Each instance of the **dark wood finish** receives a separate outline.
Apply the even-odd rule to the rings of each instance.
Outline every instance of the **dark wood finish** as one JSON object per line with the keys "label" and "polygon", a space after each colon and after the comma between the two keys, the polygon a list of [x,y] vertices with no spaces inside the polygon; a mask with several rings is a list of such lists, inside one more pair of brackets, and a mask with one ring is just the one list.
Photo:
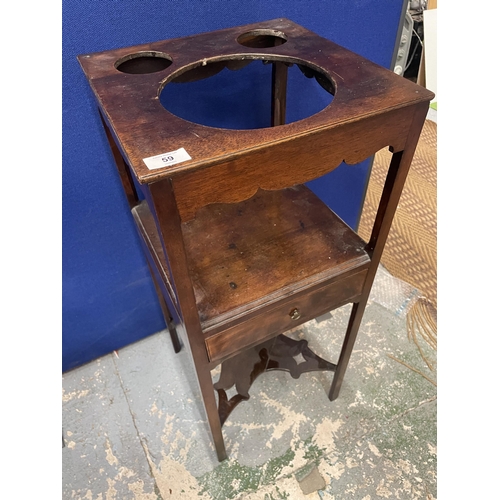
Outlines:
{"label": "dark wood finish", "polygon": [[[360,296],[370,260],[364,248],[367,244],[351,230],[306,187],[297,186],[282,191],[260,192],[250,200],[234,205],[209,205],[199,211],[196,218],[181,225],[190,275],[192,280],[198,312],[210,360],[219,360],[280,331],[287,330],[331,310],[331,303],[348,303]],[[170,290],[169,273],[155,222],[147,203],[143,202],[132,211],[152,256]],[[288,314],[294,308],[300,308],[301,317],[293,321]]]}
{"label": "dark wood finish", "polygon": [[[224,377],[215,387],[220,397],[218,405],[210,370],[222,362],[225,367],[247,364],[246,374],[233,374],[239,381],[274,368],[301,374],[289,355],[299,348],[280,337],[287,330],[347,303],[354,305],[329,394],[331,400],[338,396],[385,243],[411,161],[432,93],[283,18],[271,21],[78,57],[94,92],[123,186],[134,216],[175,351],[181,348],[175,324],[182,324],[183,344],[192,357],[219,461],[227,457],[221,425],[237,402],[247,397],[249,390],[240,390],[236,398],[228,401]],[[165,85],[206,78],[226,68],[237,70],[256,59],[273,64],[270,127],[257,130],[224,130],[188,122],[166,111],[158,98]],[[355,164],[388,145],[394,153],[370,241],[366,243],[302,184],[330,172],[343,162]],[[306,76],[315,78],[335,98],[324,110],[309,118],[285,125],[287,67],[296,63]],[[142,159],[184,148],[192,159],[151,171]],[[333,370],[334,365],[316,358],[300,343],[309,368]],[[273,357],[285,344],[288,353],[277,366]],[[142,187],[145,200],[139,204],[134,180]]]}
{"label": "dark wood finish", "polygon": [[274,303],[285,294],[289,296],[318,283],[325,283],[343,273],[367,267],[370,260],[364,249],[366,243],[330,210],[304,185],[277,191],[259,191],[254,197],[241,203],[209,205],[199,210],[196,218],[182,225],[182,229],[187,253],[189,270],[197,300],[201,321],[205,328],[212,329],[228,317],[241,316],[268,303]]}
{"label": "dark wood finish", "polygon": [[155,273],[149,262],[148,264],[155,289],[165,322],[169,331],[169,332],[174,349],[174,353],[179,353],[182,347],[181,343],[178,336],[175,326],[174,319],[171,313],[167,304],[164,296],[158,283],[156,278]]}
{"label": "dark wood finish", "polygon": [[[82,55],[78,58],[100,105],[120,140],[122,151],[140,183],[150,183],[165,176],[172,177],[180,172],[193,170],[233,159],[254,150],[264,150],[277,143],[290,141],[304,135],[312,135],[324,129],[332,129],[398,108],[407,107],[420,102],[429,102],[433,94],[354,53],[286,19],[277,19],[270,21],[177,39],[167,40],[92,54]],[[226,130],[207,127],[183,120],[163,108],[158,97],[161,90],[168,82],[195,67],[221,60],[235,61],[242,58],[298,64],[315,69],[333,83],[336,90],[334,100],[322,111],[306,119],[280,127],[256,130]],[[122,58],[142,51],[155,51],[169,55],[173,63],[162,71],[140,75],[122,73],[115,68],[115,63]],[[287,42],[278,46],[258,48],[246,47],[237,42],[237,38],[246,31],[269,28],[286,33]],[[142,159],[180,148],[184,147],[193,160],[150,172]]]}
{"label": "dark wood finish", "polygon": [[[212,361],[222,360],[233,354],[275,335],[280,332],[288,330],[332,310],[332,303],[338,307],[359,299],[366,276],[366,270],[336,281],[324,287],[301,292],[290,298],[283,298],[276,307],[267,306],[260,308],[257,314],[244,322],[240,322],[206,338],[206,344],[209,357]],[[292,316],[296,309],[300,315],[296,320]]]}
{"label": "dark wood finish", "polygon": [[[273,144],[264,149],[249,151],[230,161],[225,161],[209,167],[179,174],[173,178],[179,211],[183,221],[193,218],[197,209],[210,203],[235,203],[249,198],[255,194],[259,188],[266,190],[278,190],[298,184],[302,184],[328,173],[344,162],[355,165],[386,146],[391,146],[396,152],[403,149],[411,122],[411,116],[404,108],[389,111],[386,115],[369,116],[362,121],[339,125],[335,131],[324,130],[308,135],[297,137],[292,141]],[[238,179],[229,183],[227,179]]]}
{"label": "dark wood finish", "polygon": [[168,178],[150,185],[146,192],[147,200],[152,210],[156,215],[156,222],[163,245],[162,245],[169,262],[175,288],[177,294],[180,313],[188,338],[187,346],[191,354],[196,372],[216,450],[219,460],[224,460],[227,456],[224,444],[217,406],[211,378],[209,361],[205,345],[194,294],[191,282],[182,234],[180,219],[176,204],[171,182]]}
{"label": "dark wood finish", "polygon": [[132,210],[139,202],[139,198],[131,175],[130,168],[126,164],[108,126],[101,113],[99,113],[104,130],[116,165],[129,206]]}
{"label": "dark wood finish", "polygon": [[[293,379],[298,379],[303,373],[317,371],[335,371],[336,365],[325,360],[317,355],[309,348],[306,340],[295,340],[281,334],[274,338],[245,351],[241,354],[224,361],[221,366],[221,373],[219,379],[214,385],[219,397],[219,415],[222,426],[230,414],[239,403],[250,398],[249,389],[258,376],[267,371],[279,370],[289,372]],[[238,393],[228,400],[226,391],[234,386]]]}
{"label": "dark wood finish", "polygon": [[274,126],[284,125],[286,120],[286,102],[287,82],[288,68],[286,63],[274,62],[272,69],[272,95],[271,108],[272,112],[271,117],[271,125]]}
{"label": "dark wood finish", "polygon": [[368,271],[362,298],[358,303],[354,303],[334,378],[329,394],[330,401],[338,397],[343,379],[352,351],[362,318],[384,247],[404,184],[418,140],[428,109],[428,103],[422,103],[413,108],[413,121],[404,151],[393,155],[380,203],[370,241],[367,248],[371,255],[372,263]]}
{"label": "dark wood finish", "polygon": [[132,214],[135,220],[138,229],[143,241],[147,248],[146,253],[153,260],[152,265],[155,270],[160,274],[160,281],[163,285],[167,293],[178,311],[177,294],[174,289],[170,267],[169,263],[165,256],[165,252],[154,217],[149,209],[147,202],[143,201],[142,203],[132,209]]}

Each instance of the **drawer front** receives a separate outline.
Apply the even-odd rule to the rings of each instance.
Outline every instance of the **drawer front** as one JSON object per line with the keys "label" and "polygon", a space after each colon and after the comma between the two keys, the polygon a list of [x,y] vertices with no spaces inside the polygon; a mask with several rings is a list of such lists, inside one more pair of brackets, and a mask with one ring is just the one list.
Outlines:
{"label": "drawer front", "polygon": [[354,301],[360,296],[367,271],[363,270],[357,273],[315,290],[299,293],[292,297],[288,297],[273,307],[245,321],[207,338],[206,343],[207,350],[210,361],[218,361],[246,348],[257,344],[306,322],[349,302]]}

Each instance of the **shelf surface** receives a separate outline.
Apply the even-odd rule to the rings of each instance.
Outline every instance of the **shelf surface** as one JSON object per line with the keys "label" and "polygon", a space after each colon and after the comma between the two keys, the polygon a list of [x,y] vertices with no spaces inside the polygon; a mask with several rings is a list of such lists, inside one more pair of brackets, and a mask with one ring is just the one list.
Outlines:
{"label": "shelf surface", "polygon": [[[203,330],[210,329],[235,317],[244,315],[315,286],[319,287],[367,268],[371,260],[365,250],[365,242],[326,206],[307,188],[303,185],[278,191],[260,191],[250,199],[236,204],[213,204],[200,209],[192,220],[182,225],[189,269]],[[145,201],[132,210],[141,231],[162,270],[160,274],[169,280],[167,266],[154,220],[147,205]]]}

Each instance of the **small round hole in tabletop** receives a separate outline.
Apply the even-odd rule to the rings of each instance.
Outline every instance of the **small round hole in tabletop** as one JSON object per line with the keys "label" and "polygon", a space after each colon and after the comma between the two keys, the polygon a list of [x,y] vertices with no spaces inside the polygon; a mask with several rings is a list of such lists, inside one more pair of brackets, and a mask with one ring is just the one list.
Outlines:
{"label": "small round hole in tabletop", "polygon": [[242,34],[237,39],[238,43],[246,47],[255,48],[268,48],[284,44],[287,40],[286,35],[280,31],[268,29],[256,29]]}
{"label": "small round hole in tabletop", "polygon": [[167,68],[173,63],[171,59],[166,53],[151,51],[145,51],[129,54],[119,59],[115,64],[116,69],[121,72],[131,74],[145,74],[157,72]]}

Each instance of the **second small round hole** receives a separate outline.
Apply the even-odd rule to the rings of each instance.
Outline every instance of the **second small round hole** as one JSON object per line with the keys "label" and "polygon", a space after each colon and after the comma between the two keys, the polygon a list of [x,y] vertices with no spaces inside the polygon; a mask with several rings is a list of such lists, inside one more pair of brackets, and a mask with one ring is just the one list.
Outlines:
{"label": "second small round hole", "polygon": [[244,46],[252,48],[266,48],[278,46],[284,44],[287,40],[286,35],[282,32],[276,30],[264,29],[257,29],[242,34],[237,39],[238,43]]}

